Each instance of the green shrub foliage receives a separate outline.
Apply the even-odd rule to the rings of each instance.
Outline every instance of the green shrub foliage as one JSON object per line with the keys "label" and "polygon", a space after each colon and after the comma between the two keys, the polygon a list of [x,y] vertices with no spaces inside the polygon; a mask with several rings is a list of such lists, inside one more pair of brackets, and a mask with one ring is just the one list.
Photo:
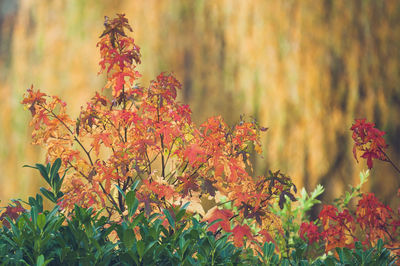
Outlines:
{"label": "green shrub foliage", "polygon": [[[38,194],[28,199],[26,210],[18,200],[6,210],[0,232],[0,265],[279,265],[390,265],[395,263],[395,259],[380,239],[375,247],[366,250],[358,241],[354,249],[336,248],[335,252],[313,260],[309,258],[306,251],[309,247],[306,243],[300,241],[290,255],[282,257],[273,243],[264,243],[254,255],[252,249],[237,248],[228,238],[229,234],[215,234],[208,230],[217,220],[212,223],[201,222],[194,216],[186,212],[187,203],[183,208],[164,210],[165,219],[158,214],[147,216],[142,209],[139,215],[132,215],[137,211],[138,203],[135,194],[136,183],[126,196],[128,213],[121,222],[110,222],[109,218],[100,211],[96,212],[91,208],[83,208],[76,205],[71,215],[66,217],[57,205],[51,210],[43,210],[43,197]],[[51,201],[58,200],[57,189],[64,180],[50,170],[57,166],[57,160],[51,167],[38,164],[34,168],[38,169],[43,177],[51,186],[52,191],[41,189],[42,194]],[[18,218],[14,215],[18,210]]]}

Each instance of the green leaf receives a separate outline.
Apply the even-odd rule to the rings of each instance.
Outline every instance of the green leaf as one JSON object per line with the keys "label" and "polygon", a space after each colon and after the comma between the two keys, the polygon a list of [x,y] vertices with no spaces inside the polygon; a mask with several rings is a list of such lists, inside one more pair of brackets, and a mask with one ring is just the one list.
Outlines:
{"label": "green leaf", "polygon": [[22,167],[26,167],[33,168],[39,170],[39,171],[42,176],[50,186],[51,184],[50,180],[48,176],[48,172],[46,168],[42,165],[41,164],[37,164],[34,166],[25,165]]}
{"label": "green leaf", "polygon": [[64,193],[60,191],[58,191],[56,197],[57,195],[57,201],[61,198],[63,197]]}
{"label": "green leaf", "polygon": [[140,214],[133,218],[132,222],[129,225],[130,228],[132,228],[136,227],[139,223],[143,222],[144,218],[144,212],[141,212]]}
{"label": "green leaf", "polygon": [[44,165],[38,164],[36,164],[37,169],[41,172],[40,173],[42,176],[46,181],[49,185],[51,185],[51,181],[48,174],[49,173],[48,170],[48,166],[47,169]]}
{"label": "green leaf", "polygon": [[126,229],[123,234],[123,238],[122,240],[127,249],[131,249],[133,245],[136,240],[136,238],[133,230],[131,229]]}
{"label": "green leaf", "polygon": [[37,266],[41,266],[45,265],[44,262],[44,257],[45,256],[41,255],[37,258],[36,264]]}
{"label": "green leaf", "polygon": [[331,266],[335,266],[336,264],[336,260],[334,258],[330,257],[329,256],[326,260],[325,258],[324,265]]}
{"label": "green leaf", "polygon": [[41,186],[40,190],[43,195],[51,201],[55,203],[57,203],[57,202],[56,198],[55,198],[53,193],[46,189],[42,187]]}
{"label": "green leaf", "polygon": [[180,221],[182,217],[186,214],[186,210],[187,208],[190,204],[190,202],[185,203],[182,207],[181,207],[179,211],[176,215],[176,221]]}
{"label": "green leaf", "polygon": [[135,192],[133,191],[129,191],[126,195],[126,203],[128,207],[132,206],[134,202],[134,201],[136,198]]}
{"label": "green leaf", "polygon": [[53,260],[52,258],[45,261],[45,259],[43,255],[42,254],[37,258],[36,265],[37,266],[44,266],[48,264]]}
{"label": "green leaf", "polygon": [[224,220],[220,219],[217,219],[213,221],[212,222],[207,224],[207,229],[213,225]]}
{"label": "green leaf", "polygon": [[46,218],[45,214],[42,213],[38,215],[37,220],[37,224],[40,230],[43,231],[43,229],[46,223]]}
{"label": "green leaf", "polygon": [[273,255],[275,248],[275,247],[274,243],[265,243],[264,246],[264,254],[267,258],[271,258],[272,254]]}
{"label": "green leaf", "polygon": [[341,263],[345,263],[345,259],[343,249],[338,247],[335,248],[335,249],[339,257],[339,259]]}
{"label": "green leaf", "polygon": [[29,165],[23,165],[24,168],[30,168],[37,169],[37,167]]}
{"label": "green leaf", "polygon": [[163,209],[163,213],[164,213],[169,223],[174,230],[175,228],[175,222],[170,213],[169,210],[165,209]]}
{"label": "green leaf", "polygon": [[128,207],[128,216],[130,217],[136,212],[139,202],[136,197],[135,193],[136,192],[131,190],[131,191],[128,192],[126,196],[126,203]]}
{"label": "green leaf", "polygon": [[123,190],[116,184],[114,184],[115,186],[124,198],[125,200],[126,198],[126,196]]}
{"label": "green leaf", "polygon": [[145,248],[145,244],[143,240],[141,240],[137,242],[137,249],[139,257],[142,258],[144,254]]}
{"label": "green leaf", "polygon": [[57,158],[54,162],[51,168],[50,173],[50,179],[54,179],[58,173],[59,170],[61,166],[61,159],[59,158]]}
{"label": "green leaf", "polygon": [[381,252],[383,247],[383,240],[381,239],[379,239],[377,243],[376,248],[378,252]]}
{"label": "green leaf", "polygon": [[30,213],[31,215],[31,217],[33,224],[37,224],[37,220],[38,214],[37,209],[34,205],[31,209]]}
{"label": "green leaf", "polygon": [[54,182],[53,189],[56,195],[57,195],[60,190],[62,185],[62,181],[61,181],[58,173],[57,173],[54,179]]}
{"label": "green leaf", "polygon": [[31,207],[36,206],[39,212],[43,212],[43,199],[41,195],[40,194],[36,194],[36,199],[32,197],[29,197],[28,202]]}
{"label": "green leaf", "polygon": [[139,180],[136,181],[132,184],[131,189],[132,191],[136,190],[137,187],[139,183]]}
{"label": "green leaf", "polygon": [[154,213],[150,215],[147,220],[150,222],[151,221],[154,219],[156,219],[161,216],[162,216],[162,215],[158,213]]}
{"label": "green leaf", "polygon": [[353,255],[351,250],[347,248],[344,248],[344,255],[346,262],[351,263],[352,261]]}

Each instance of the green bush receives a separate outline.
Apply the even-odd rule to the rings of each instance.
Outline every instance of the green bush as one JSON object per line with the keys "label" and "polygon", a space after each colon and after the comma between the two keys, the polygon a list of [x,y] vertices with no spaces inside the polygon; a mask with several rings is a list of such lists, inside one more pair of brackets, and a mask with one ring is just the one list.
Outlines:
{"label": "green bush", "polygon": [[[138,201],[135,195],[136,183],[127,195],[123,194],[127,203],[128,211],[121,222],[114,222],[100,212],[96,212],[91,208],[86,209],[76,205],[72,213],[66,216],[57,205],[51,211],[43,209],[43,197],[38,194],[36,198],[30,197],[27,203],[28,210],[23,209],[19,203],[9,206],[6,212],[3,212],[3,225],[0,231],[0,265],[191,265],[391,265],[396,262],[388,249],[384,248],[382,239],[374,248],[366,249],[358,242],[353,250],[345,248],[337,248],[334,254],[325,255],[314,260],[309,259],[307,251],[309,248],[305,242],[295,242],[293,251],[283,257],[276,251],[274,243],[264,243],[254,255],[252,249],[236,248],[229,238],[229,234],[214,234],[207,229],[219,219],[210,224],[200,221],[186,211],[187,204],[180,209],[169,208],[164,210],[165,217],[155,214],[148,216],[141,209],[137,215]],[[45,197],[54,202],[59,201],[62,197],[58,190],[63,180],[58,174],[58,160],[52,165],[45,166],[37,164],[34,168],[38,169],[45,180],[50,184],[52,191],[42,188],[41,191]],[[22,212],[15,218],[16,210]],[[113,240],[111,233],[118,237]]]}
{"label": "green bush", "polygon": [[[158,215],[146,216],[142,210],[139,215],[133,216],[139,204],[132,190],[126,196],[129,213],[121,223],[111,222],[106,216],[102,216],[101,212],[95,213],[92,208],[86,209],[76,205],[72,213],[67,218],[56,205],[51,211],[43,211],[43,198],[39,195],[34,198],[30,198],[28,204],[30,209],[20,215],[15,221],[9,217],[5,218],[10,227],[4,225],[0,231],[0,262],[4,265],[87,265],[91,264],[100,265],[143,265],[147,264],[156,265],[237,265],[245,261],[241,256],[243,251],[232,244],[228,239],[228,233],[217,237],[207,230],[211,224],[200,222],[193,217],[188,219],[185,207],[179,210],[172,210],[173,218],[169,211],[165,210],[166,218],[169,224],[163,225],[164,220]],[[37,164],[34,168],[38,169],[43,177],[51,186],[53,191],[41,189],[44,196],[56,203],[59,199],[59,195],[56,190],[62,181],[54,169],[57,169],[58,161],[51,167]],[[117,234],[119,239],[114,242],[110,240],[110,234],[114,230]]]}

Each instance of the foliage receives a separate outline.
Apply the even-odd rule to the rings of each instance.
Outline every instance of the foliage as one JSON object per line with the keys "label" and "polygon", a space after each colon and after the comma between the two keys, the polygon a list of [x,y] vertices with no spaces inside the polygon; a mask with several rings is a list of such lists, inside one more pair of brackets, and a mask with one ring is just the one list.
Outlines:
{"label": "foliage", "polygon": [[[318,221],[312,222],[305,221],[301,225],[299,232],[300,238],[310,244],[317,242],[315,245],[321,246],[325,245],[325,251],[328,252],[337,248],[354,248],[358,241],[361,243],[364,249],[374,247],[378,242],[383,240],[382,244],[389,250],[398,255],[398,248],[400,244],[400,237],[398,229],[400,222],[399,213],[395,213],[391,208],[385,205],[378,200],[373,193],[361,193],[361,187],[367,180],[369,172],[360,173],[360,184],[356,187],[350,186],[351,193],[347,192],[341,197],[335,201],[336,205],[324,205],[319,215]],[[357,200],[355,212],[350,209],[349,203],[353,199]]]}
{"label": "foliage", "polygon": [[[138,207],[138,201],[133,190],[126,195],[129,212],[122,223],[110,222],[108,218],[90,208],[86,209],[76,205],[69,217],[65,217],[57,204],[51,211],[38,212],[43,206],[38,206],[36,202],[29,201],[30,210],[25,211],[13,220],[6,218],[10,224],[10,228],[3,226],[0,235],[0,262],[5,265],[62,265],[86,264],[107,265],[131,265],[133,261],[137,265],[153,264],[160,265],[205,265],[222,264],[227,265],[239,262],[242,251],[234,246],[228,239],[228,233],[217,238],[207,229],[210,225],[192,218],[192,226],[188,228],[187,224],[185,207],[176,211],[165,211],[166,217],[162,218],[156,214],[147,217],[143,210],[135,218],[133,215]],[[52,201],[53,195],[41,191],[44,196]],[[43,165],[36,164],[38,170],[47,169]],[[113,242],[113,234],[117,234],[118,238]],[[35,197],[41,199],[40,194]],[[53,167],[58,165],[54,162]]]}
{"label": "foliage", "polygon": [[354,156],[358,163],[357,154],[357,150],[364,152],[360,157],[367,159],[367,164],[369,169],[371,169],[373,165],[373,159],[380,159],[378,160],[389,162],[396,171],[400,174],[400,169],[393,162],[390,158],[385,151],[387,145],[383,137],[386,133],[376,128],[374,123],[365,123],[366,119],[356,119],[354,124],[352,125],[351,129],[353,132],[352,137],[354,141],[353,152]]}
{"label": "foliage", "polygon": [[[87,265],[91,264],[102,265],[237,265],[379,265],[388,265],[395,262],[389,250],[383,247],[383,241],[379,240],[375,246],[365,251],[363,244],[357,242],[354,249],[339,248],[335,249],[336,255],[330,255],[312,260],[306,255],[307,244],[303,243],[295,248],[288,257],[282,257],[275,250],[275,244],[266,242],[262,245],[257,243],[259,249],[254,255],[251,249],[237,248],[229,239],[229,233],[224,233],[217,237],[208,229],[218,221],[210,224],[198,221],[194,216],[186,212],[187,204],[181,208],[164,209],[164,218],[159,214],[146,215],[145,211],[141,210],[139,215],[134,216],[139,205],[133,189],[126,194],[128,213],[121,222],[114,222],[90,208],[86,209],[76,205],[69,217],[64,216],[57,204],[51,211],[38,212],[43,208],[41,195],[36,195],[37,202],[30,199],[28,204],[30,209],[23,212],[12,220],[7,217],[10,227],[3,226],[0,230],[0,264],[5,265]],[[52,201],[53,195],[41,191],[46,198]],[[36,164],[37,170],[43,169],[44,165]],[[184,219],[187,215],[191,219]]]}
{"label": "foliage", "polygon": [[344,208],[348,207],[349,204],[351,200],[362,196],[361,189],[362,185],[363,185],[368,181],[369,171],[370,170],[368,170],[364,172],[360,172],[359,176],[360,178],[360,183],[355,187],[349,185],[350,193],[349,191],[345,191],[343,195],[338,198],[334,200],[335,204],[336,207],[341,210]]}
{"label": "foliage", "polygon": [[311,208],[320,202],[317,198],[323,193],[324,189],[320,184],[309,195],[304,188],[300,192],[300,197],[298,197],[296,202],[289,201],[285,203],[283,208],[281,209],[275,204],[272,208],[275,214],[279,217],[282,224],[283,233],[277,233],[274,238],[270,240],[275,244],[278,250],[282,255],[282,257],[287,259],[293,256],[293,251],[300,250],[304,253],[302,256],[311,258],[322,253],[318,245],[312,245],[313,240],[309,242],[310,249],[305,250],[303,234],[303,232],[310,236],[310,226],[306,228],[304,224],[310,220],[307,213]]}
{"label": "foliage", "polygon": [[[36,164],[35,166],[30,166],[26,165],[23,167],[28,167],[33,168],[38,170],[45,181],[50,185],[51,191],[45,188],[41,187],[40,190],[44,196],[54,203],[58,203],[58,201],[62,198],[64,194],[60,190],[67,171],[65,171],[63,176],[61,179],[59,175],[59,171],[61,164],[60,158],[57,158],[52,166],[48,163],[46,167],[40,164]],[[30,201],[35,199],[31,198]]]}
{"label": "foliage", "polygon": [[[133,31],[124,15],[119,14],[117,18],[104,20],[105,27],[98,44],[101,56],[100,71],[106,73],[108,81],[102,92],[97,92],[82,110],[77,120],[70,118],[66,112],[66,104],[55,96],[51,97],[30,87],[22,102],[31,112],[34,143],[43,145],[47,150],[48,163],[61,157],[61,170],[69,169],[64,184],[54,197],[53,201],[63,194],[63,199],[57,202],[66,213],[70,212],[75,204],[87,208],[92,207],[96,210],[105,209],[111,219],[117,220],[122,218],[127,209],[127,201],[124,195],[130,192],[133,184],[139,181],[137,195],[140,205],[148,214],[157,213],[163,214],[161,210],[183,205],[190,200],[193,204],[191,211],[204,215],[201,202],[205,197],[213,200],[215,205],[206,216],[208,221],[212,221],[214,214],[220,212],[224,231],[231,232],[236,246],[251,244],[250,240],[262,241],[268,233],[279,228],[279,223],[270,223],[278,220],[270,210],[269,205],[276,200],[282,208],[286,199],[295,200],[292,190],[296,193],[296,188],[288,177],[279,171],[271,172],[266,176],[252,177],[252,166],[249,158],[252,153],[260,151],[260,132],[267,131],[254,120],[247,122],[242,117],[239,123],[229,127],[221,117],[212,117],[198,127],[192,122],[190,109],[176,100],[181,84],[172,74],[162,73],[146,88],[137,84],[140,74],[135,68],[141,61],[139,48],[127,33]],[[236,212],[221,209],[221,196],[232,203]],[[251,219],[257,230],[252,230],[244,221]],[[261,229],[265,234],[257,234]]]}
{"label": "foliage", "polygon": [[[171,265],[260,263],[301,264],[321,265],[362,261],[381,263],[395,261],[390,252],[397,253],[400,246],[398,231],[399,215],[378,200],[373,193],[361,193],[361,185],[366,182],[367,173],[361,175],[361,184],[337,200],[335,205],[324,205],[317,221],[309,221],[306,212],[315,204],[323,189],[320,185],[310,196],[303,190],[298,200],[294,194],[298,191],[289,177],[278,170],[255,178],[249,157],[255,152],[261,153],[260,134],[267,129],[260,126],[255,120],[246,121],[242,116],[237,124],[229,127],[221,117],[212,117],[198,127],[192,122],[190,108],[177,101],[177,92],[182,86],[173,75],[162,73],[145,88],[138,84],[140,74],[135,68],[141,61],[139,48],[127,33],[133,31],[124,15],[119,14],[114,20],[106,17],[98,45],[101,53],[100,72],[106,72],[108,83],[82,108],[78,119],[71,119],[66,112],[66,104],[55,96],[51,97],[30,87],[22,102],[32,114],[33,141],[47,148],[47,166],[35,164],[51,189],[40,188],[43,195],[58,205],[50,212],[44,212],[40,195],[29,199],[30,211],[23,210],[20,203],[9,207],[3,216],[6,241],[16,240],[12,247],[23,247],[20,252],[6,249],[7,254],[18,254],[18,257],[6,257],[12,262],[42,263],[73,263],[74,259],[87,263],[122,264],[134,262],[139,265],[151,263]],[[352,152],[357,160],[356,150],[360,150],[370,169],[374,158],[389,162],[400,172],[384,151],[387,146],[382,136],[386,134],[360,118],[351,128],[355,145]],[[204,199],[212,200],[213,208],[204,213],[202,203]],[[43,231],[48,223],[57,214],[60,219],[48,226],[50,231],[57,231],[60,235]],[[51,251],[48,240],[54,237],[58,242]],[[358,199],[356,210],[349,208],[351,199]],[[103,210],[108,216],[99,216]],[[59,172],[64,172],[62,179]]]}
{"label": "foliage", "polygon": [[[5,265],[74,265],[78,263],[85,265],[91,264],[102,265],[148,265],[229,265],[248,262],[252,259],[254,263],[257,258],[244,256],[243,250],[234,246],[232,242],[228,240],[229,234],[224,234],[217,238],[207,229],[212,225],[205,222],[200,222],[192,216],[190,220],[191,227],[187,227],[189,220],[184,218],[189,215],[186,211],[188,204],[180,209],[164,210],[165,218],[158,214],[147,216],[143,209],[138,216],[133,216],[138,207],[138,201],[135,195],[135,191],[131,190],[126,196],[129,213],[121,223],[115,222],[110,222],[108,218],[90,208],[86,209],[76,205],[69,217],[65,217],[57,204],[52,211],[39,212],[43,205],[38,206],[36,201],[29,201],[29,209],[13,219],[6,218],[11,228],[4,226],[0,231],[0,264]],[[51,201],[54,195],[42,192]],[[44,166],[37,163],[37,169],[42,170]],[[40,195],[36,195],[36,199],[42,199]]]}
{"label": "foliage", "polygon": [[384,161],[388,160],[385,154],[384,149],[388,146],[382,136],[386,133],[380,130],[375,128],[375,124],[371,123],[365,123],[366,119],[356,119],[355,124],[352,125],[351,129],[353,132],[352,137],[354,141],[353,154],[358,163],[357,155],[356,151],[359,150],[364,153],[360,157],[367,159],[367,164],[369,169],[371,169],[373,165],[373,159],[378,159]]}

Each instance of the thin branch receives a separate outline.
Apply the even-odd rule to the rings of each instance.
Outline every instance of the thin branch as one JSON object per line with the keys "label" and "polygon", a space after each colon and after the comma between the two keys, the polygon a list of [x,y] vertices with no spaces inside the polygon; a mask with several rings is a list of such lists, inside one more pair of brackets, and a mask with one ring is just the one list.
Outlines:
{"label": "thin branch", "polygon": [[74,139],[81,147],[86,154],[89,160],[91,165],[93,166],[93,162],[91,158],[90,154],[85,148],[82,143],[78,140],[77,136],[75,136],[74,132],[66,125],[64,121],[59,118],[53,111],[46,108],[45,106],[41,105],[41,107],[45,109],[48,112],[53,115],[54,119],[55,118],[63,124],[64,126],[70,133],[74,138]]}
{"label": "thin branch", "polygon": [[400,170],[394,163],[386,153],[380,148],[379,149],[385,156],[387,160],[394,168],[399,174],[400,172]]}
{"label": "thin branch", "polygon": [[113,124],[109,117],[106,117],[108,121],[115,129],[118,133],[119,139],[120,137],[121,142],[124,142],[124,139],[119,130],[114,124],[114,122]]}
{"label": "thin branch", "polygon": [[172,143],[168,152],[167,159],[166,157],[166,162],[165,163],[167,164],[171,154],[172,149],[177,138],[175,138]]}
{"label": "thin branch", "polygon": [[[117,207],[118,207],[118,206],[113,197],[108,193],[106,191],[104,187],[101,183],[100,181],[99,184],[103,192],[114,206]],[[117,211],[121,212],[122,211],[117,209]]]}

